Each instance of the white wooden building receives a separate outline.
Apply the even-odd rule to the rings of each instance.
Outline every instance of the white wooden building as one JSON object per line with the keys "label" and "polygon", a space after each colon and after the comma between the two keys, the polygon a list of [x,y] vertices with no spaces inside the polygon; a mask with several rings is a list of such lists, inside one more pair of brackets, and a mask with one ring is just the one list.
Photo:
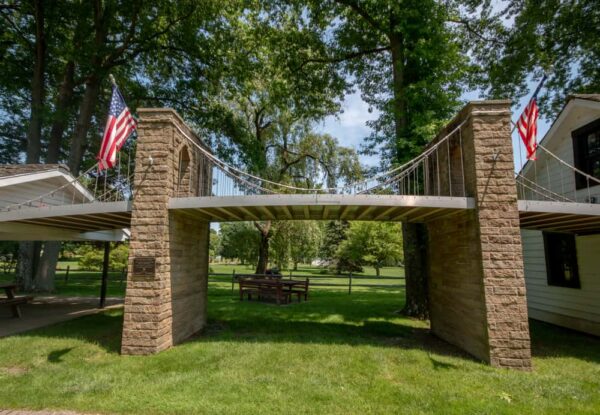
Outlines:
{"label": "white wooden building", "polygon": [[[591,234],[582,228],[581,232],[565,233],[562,227],[546,232],[522,229],[522,236],[529,317],[600,336],[600,234]],[[600,179],[600,94],[594,95],[572,95],[540,144],[561,159],[593,177]],[[521,171],[523,176],[551,190],[554,194],[582,203],[600,203],[600,185],[562,164],[543,150],[537,149],[537,161],[527,163]],[[519,198],[526,199],[528,194],[519,194]]]}
{"label": "white wooden building", "polygon": [[[24,210],[42,207],[61,206],[93,202],[94,195],[73,177],[66,166],[57,164],[21,164],[19,165],[0,165],[0,211],[9,211],[15,209]],[[120,241],[128,238],[129,233],[128,229],[119,229],[91,232],[81,232],[74,228],[68,229],[29,223],[3,223],[0,227],[0,240],[99,240]]]}

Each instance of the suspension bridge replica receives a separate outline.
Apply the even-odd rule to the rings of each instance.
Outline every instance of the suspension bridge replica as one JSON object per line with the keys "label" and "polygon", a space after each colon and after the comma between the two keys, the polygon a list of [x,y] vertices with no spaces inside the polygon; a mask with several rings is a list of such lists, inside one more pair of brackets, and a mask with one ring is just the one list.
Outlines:
{"label": "suspension bridge replica", "polygon": [[[511,134],[511,114],[509,101],[482,101],[469,103],[415,159],[376,176],[334,188],[304,188],[259,177],[220,160],[174,111],[166,109],[140,109],[137,147],[134,166],[120,166],[108,176],[99,176],[94,167],[54,190],[5,206],[0,213],[0,239],[51,240],[120,239],[111,231],[130,229],[130,259],[124,321],[122,352],[126,354],[146,354],[161,351],[201,330],[206,321],[207,255],[209,222],[285,220],[365,220],[425,223],[428,229],[431,263],[429,271],[432,332],[492,365],[525,369],[531,367],[520,233],[520,228],[579,233],[600,232],[600,205],[592,203],[591,188],[600,184],[599,180],[582,172],[544,148],[537,150],[560,170],[560,180],[551,181],[548,172],[527,168],[515,174]],[[87,190],[83,197],[69,191],[74,184]],[[575,187],[578,174],[587,185]]]}

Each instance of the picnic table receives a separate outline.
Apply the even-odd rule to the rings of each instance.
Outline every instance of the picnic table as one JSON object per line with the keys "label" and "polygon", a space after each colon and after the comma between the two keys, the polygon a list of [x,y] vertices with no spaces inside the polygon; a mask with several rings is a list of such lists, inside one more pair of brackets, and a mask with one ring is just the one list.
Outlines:
{"label": "picnic table", "polygon": [[19,304],[25,304],[34,298],[31,296],[16,296],[15,293],[17,288],[16,284],[9,283],[7,284],[0,284],[0,289],[4,290],[6,297],[4,298],[0,298],[0,305],[9,305],[12,309],[13,317],[18,318],[22,316]]}
{"label": "picnic table", "polygon": [[238,278],[238,282],[240,290],[240,301],[242,301],[246,295],[249,301],[254,296],[259,299],[264,298],[273,298],[277,304],[286,304],[290,302],[292,295],[296,294],[299,302],[303,296],[305,301],[308,299],[308,292],[309,280],[286,280],[279,278],[266,278],[248,276]]}

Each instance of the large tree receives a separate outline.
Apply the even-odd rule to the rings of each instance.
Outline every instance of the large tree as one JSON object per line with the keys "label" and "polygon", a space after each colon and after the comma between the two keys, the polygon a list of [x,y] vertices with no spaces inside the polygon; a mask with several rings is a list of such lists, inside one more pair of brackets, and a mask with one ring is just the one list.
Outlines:
{"label": "large tree", "polygon": [[[328,45],[325,55],[319,51],[306,50],[302,71],[315,66],[332,65],[349,75],[361,92],[362,98],[380,113],[378,119],[369,123],[373,132],[365,141],[364,152],[368,154],[378,153],[382,156],[381,170],[413,158],[457,109],[460,103],[459,97],[470,77],[471,69],[465,40],[482,37],[477,22],[462,14],[473,10],[481,3],[476,0],[461,3],[430,0],[407,0],[403,1],[381,0],[330,0],[310,3],[310,15],[313,20],[331,22],[326,41]],[[408,293],[424,293],[423,289],[407,291],[405,311],[411,316],[428,317],[428,300],[426,295],[412,295]],[[407,255],[407,261],[417,260],[418,264],[426,263],[419,258],[423,252],[416,249],[418,242],[411,237],[425,229],[421,227],[406,235],[404,242],[408,250],[414,250],[414,255]],[[426,267],[408,266],[407,284],[426,285]]]}
{"label": "large tree", "polygon": [[[0,39],[3,43],[0,82],[0,159],[6,162],[25,161],[31,163],[45,162],[49,163],[66,162],[74,175],[93,164],[110,92],[107,76],[111,71],[115,74],[134,108],[138,102],[162,102],[163,97],[147,93],[143,88],[153,83],[174,85],[175,76],[161,68],[170,66],[191,68],[195,72],[202,66],[204,73],[219,73],[205,51],[218,49],[218,41],[204,35],[209,29],[216,38],[225,31],[227,18],[240,16],[244,7],[240,2],[230,1],[227,8],[222,8],[213,1],[198,2],[188,1],[173,3],[165,0],[151,3],[136,1],[110,1],[72,2],[58,0],[54,2],[34,1],[18,1],[0,7]],[[59,243],[23,243],[20,265],[21,273],[27,289],[51,290]],[[196,90],[201,89],[200,83],[208,86],[210,75],[195,81]],[[180,107],[187,108],[192,103],[181,101]]]}

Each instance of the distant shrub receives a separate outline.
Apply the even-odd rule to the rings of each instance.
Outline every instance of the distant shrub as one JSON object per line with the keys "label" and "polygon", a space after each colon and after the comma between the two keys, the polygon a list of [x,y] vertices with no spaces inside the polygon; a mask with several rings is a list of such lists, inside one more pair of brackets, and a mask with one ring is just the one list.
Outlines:
{"label": "distant shrub", "polygon": [[[102,248],[87,244],[85,245],[81,245],[77,250],[79,268],[85,270],[98,271],[102,270],[104,252]],[[124,244],[120,244],[116,246],[113,243],[109,258],[109,270],[121,270],[127,267],[128,259],[128,246]]]}
{"label": "distant shrub", "polygon": [[103,253],[102,249],[95,247],[91,245],[83,245],[77,249],[78,258],[78,262],[79,268],[85,270],[98,271],[102,269],[103,259]]}
{"label": "distant shrub", "polygon": [[114,247],[110,254],[110,268],[116,270],[121,270],[128,266],[128,256],[129,254],[128,245],[124,244],[121,244],[116,247]]}

